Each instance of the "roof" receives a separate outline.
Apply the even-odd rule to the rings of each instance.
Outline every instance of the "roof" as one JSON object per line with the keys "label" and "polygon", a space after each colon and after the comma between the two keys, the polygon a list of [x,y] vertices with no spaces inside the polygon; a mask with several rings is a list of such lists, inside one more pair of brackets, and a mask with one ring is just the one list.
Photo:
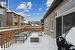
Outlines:
{"label": "roof", "polygon": [[64,0],[54,0],[50,7],[46,13],[43,19],[45,19],[56,7],[60,4],[62,4],[60,3]]}
{"label": "roof", "polygon": [[24,15],[22,13],[10,10],[11,9],[7,8],[7,13],[14,13],[15,14],[23,17]]}
{"label": "roof", "polygon": [[6,9],[4,6],[3,8],[0,4],[0,8]]}
{"label": "roof", "polygon": [[8,8],[7,7],[7,12],[12,13],[14,12]]}
{"label": "roof", "polygon": [[20,12],[13,11],[14,13],[22,17],[24,17],[24,13]]}

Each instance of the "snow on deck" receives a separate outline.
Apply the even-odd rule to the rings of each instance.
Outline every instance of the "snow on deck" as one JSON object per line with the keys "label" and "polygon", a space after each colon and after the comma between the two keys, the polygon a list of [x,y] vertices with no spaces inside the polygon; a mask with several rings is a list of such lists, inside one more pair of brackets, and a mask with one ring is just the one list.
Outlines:
{"label": "snow on deck", "polygon": [[75,27],[72,27],[69,31],[67,35],[66,36],[66,41],[70,43],[75,46],[75,37],[74,39],[75,35]]}
{"label": "snow on deck", "polygon": [[0,45],[0,50],[1,50],[1,46]]}
{"label": "snow on deck", "polygon": [[[30,37],[24,42],[26,43],[18,43],[14,44],[5,50],[57,50],[56,42],[57,41],[45,35],[38,37],[40,38],[40,42],[39,43],[37,42],[38,43],[34,42],[30,42]],[[32,36],[32,35],[31,34],[31,36]]]}

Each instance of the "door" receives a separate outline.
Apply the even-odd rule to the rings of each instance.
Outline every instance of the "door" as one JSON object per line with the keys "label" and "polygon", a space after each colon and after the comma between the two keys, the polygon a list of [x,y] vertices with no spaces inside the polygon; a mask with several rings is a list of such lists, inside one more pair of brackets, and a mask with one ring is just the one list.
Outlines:
{"label": "door", "polygon": [[57,19],[56,17],[56,37],[58,37],[62,35],[62,17],[58,17]]}

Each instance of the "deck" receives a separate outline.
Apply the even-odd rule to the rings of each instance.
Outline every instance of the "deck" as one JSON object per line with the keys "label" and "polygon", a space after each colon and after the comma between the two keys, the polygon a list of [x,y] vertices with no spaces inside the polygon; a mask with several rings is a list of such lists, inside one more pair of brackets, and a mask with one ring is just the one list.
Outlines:
{"label": "deck", "polygon": [[53,39],[46,35],[40,36],[39,37],[40,41],[36,43],[37,42],[32,42],[34,43],[30,42],[30,37],[32,37],[32,35],[23,43],[19,43],[19,42],[12,45],[8,48],[5,49],[8,50],[57,50],[57,46],[56,45],[55,39]]}

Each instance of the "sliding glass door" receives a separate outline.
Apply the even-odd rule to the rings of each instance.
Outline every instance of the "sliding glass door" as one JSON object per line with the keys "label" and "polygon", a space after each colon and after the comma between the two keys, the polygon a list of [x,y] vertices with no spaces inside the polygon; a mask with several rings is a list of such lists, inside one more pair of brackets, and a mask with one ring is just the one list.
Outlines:
{"label": "sliding glass door", "polygon": [[62,35],[62,17],[58,17],[57,19],[56,17],[56,37],[58,37]]}
{"label": "sliding glass door", "polygon": [[67,35],[67,34],[72,27],[75,27],[75,12],[71,13],[67,15],[66,15],[56,18],[56,37],[58,37],[62,35],[63,34]]}

